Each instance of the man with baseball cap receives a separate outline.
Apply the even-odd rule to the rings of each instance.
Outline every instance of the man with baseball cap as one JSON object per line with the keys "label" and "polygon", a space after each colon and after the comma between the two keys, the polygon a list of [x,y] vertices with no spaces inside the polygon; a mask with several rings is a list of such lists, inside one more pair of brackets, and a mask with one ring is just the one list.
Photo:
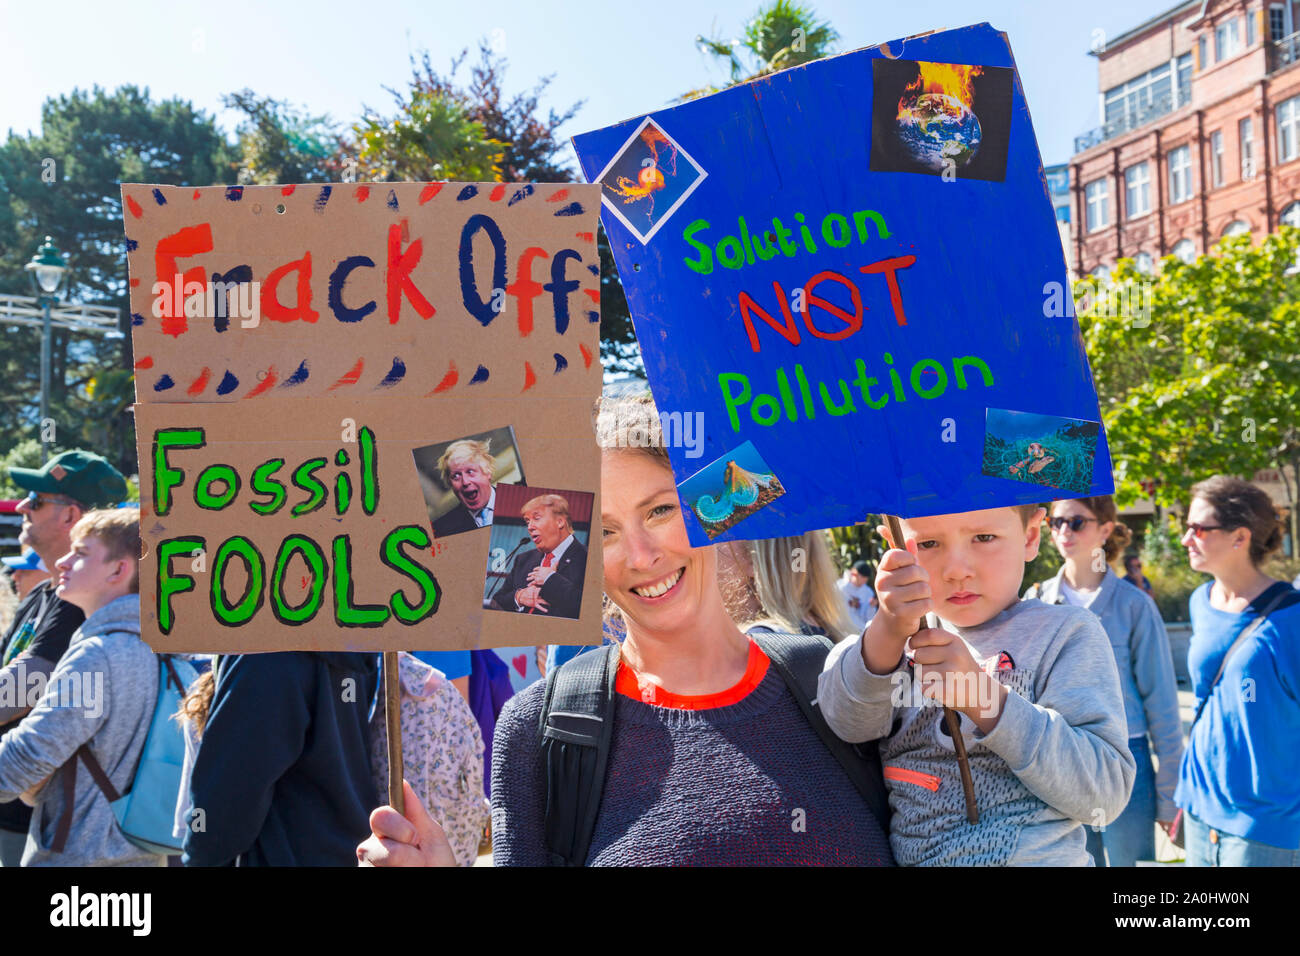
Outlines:
{"label": "man with baseball cap", "polygon": [[21,556],[0,558],[0,562],[6,567],[13,581],[18,600],[24,599],[37,584],[49,578],[49,572],[38,554],[34,551],[23,551]]}
{"label": "man with baseball cap", "polygon": [[[87,510],[118,505],[127,495],[126,483],[121,473],[102,457],[83,450],[72,450],[56,456],[39,469],[10,467],[10,481],[28,492],[16,509],[23,519],[18,542],[36,553],[48,569],[71,550],[70,531]],[[0,639],[0,735],[8,731],[38,703],[53,668],[66,651],[71,637],[85,619],[81,609],[56,597],[57,581],[43,581],[34,588],[20,604],[9,628]],[[0,866],[18,866],[24,851],[32,810],[20,802],[0,803]]]}

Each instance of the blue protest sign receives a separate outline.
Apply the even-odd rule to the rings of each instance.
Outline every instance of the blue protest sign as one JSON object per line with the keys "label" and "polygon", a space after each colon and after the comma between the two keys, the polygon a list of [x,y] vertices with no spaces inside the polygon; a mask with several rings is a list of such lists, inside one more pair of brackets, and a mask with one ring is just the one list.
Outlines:
{"label": "blue protest sign", "polygon": [[692,542],[763,538],[852,523],[873,512],[918,516],[1112,492],[1111,463],[1086,356],[1070,300],[1061,245],[1028,112],[1005,35],[984,23],[833,57],[574,138],[586,178],[602,187],[602,215],[625,289],[653,392],[665,422],[703,414],[703,451],[671,442],[669,450]]}

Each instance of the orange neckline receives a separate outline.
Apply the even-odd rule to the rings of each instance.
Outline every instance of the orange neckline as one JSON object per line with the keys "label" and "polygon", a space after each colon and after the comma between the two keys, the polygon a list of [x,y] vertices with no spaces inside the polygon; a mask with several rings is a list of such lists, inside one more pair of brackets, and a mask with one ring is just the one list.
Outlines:
{"label": "orange neckline", "polygon": [[740,681],[727,690],[707,695],[683,695],[672,693],[643,678],[624,661],[620,661],[615,687],[616,691],[626,697],[659,707],[688,710],[701,710],[728,706],[739,702],[756,688],[765,677],[770,663],[768,657],[757,644],[751,640],[746,670]]}

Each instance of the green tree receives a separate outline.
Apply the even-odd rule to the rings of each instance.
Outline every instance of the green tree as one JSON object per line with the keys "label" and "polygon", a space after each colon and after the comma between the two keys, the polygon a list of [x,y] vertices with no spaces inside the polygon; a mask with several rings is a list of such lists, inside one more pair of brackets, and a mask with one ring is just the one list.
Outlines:
{"label": "green tree", "polygon": [[342,138],[327,115],[314,116],[294,108],[284,101],[258,96],[249,88],[222,97],[224,107],[242,112],[245,118],[237,130],[237,180],[246,184],[306,183],[337,181],[342,171]]}
{"label": "green tree", "polygon": [[[1297,266],[1300,230],[1285,227],[1253,247],[1248,237],[1224,239],[1216,255],[1203,256],[1190,265],[1168,256],[1158,277],[1145,277],[1125,259],[1079,317],[1091,361],[1113,456],[1120,504],[1148,495],[1167,506],[1187,501],[1192,484],[1218,472],[1249,477],[1262,468],[1277,468],[1294,502],[1300,487],[1300,338],[1300,275]],[[1295,512],[1292,508],[1292,533],[1295,540]]]}
{"label": "green tree", "polygon": [[[770,4],[760,7],[744,27],[740,37],[732,39],[696,36],[696,44],[704,52],[725,63],[729,72],[729,82],[725,86],[732,86],[768,74],[822,58],[831,52],[839,35],[828,21],[819,20],[814,8],[785,0],[774,0]],[[684,99],[715,92],[719,87],[705,87],[686,94]]]}
{"label": "green tree", "polygon": [[[120,194],[121,182],[203,185],[229,181],[231,151],[211,118],[182,100],[151,101],[147,90],[126,85],[110,93],[98,87],[46,100],[39,134],[10,134],[0,150],[0,291],[29,295],[29,282],[22,268],[48,233],[68,258],[71,269],[64,291],[65,300],[119,307],[123,318],[122,332],[129,330],[126,253]],[[130,336],[114,339],[59,331],[53,335],[51,406],[58,448],[90,446],[128,474],[135,471],[134,429],[129,413]],[[0,448],[10,448],[22,438],[37,438],[40,334],[30,326],[5,326],[0,326]]]}
{"label": "green tree", "polygon": [[398,96],[398,111],[391,119],[369,110],[353,128],[356,140],[359,178],[382,181],[467,180],[472,181],[495,181],[500,177],[501,143],[490,138],[481,124],[470,118],[465,107],[454,99],[433,91],[415,88],[410,91],[409,98]]}

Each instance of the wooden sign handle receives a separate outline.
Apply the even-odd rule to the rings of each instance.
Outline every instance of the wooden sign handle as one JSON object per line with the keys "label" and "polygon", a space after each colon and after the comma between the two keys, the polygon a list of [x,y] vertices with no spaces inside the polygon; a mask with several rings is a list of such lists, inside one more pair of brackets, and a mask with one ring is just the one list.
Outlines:
{"label": "wooden sign handle", "polygon": [[388,752],[388,804],[405,816],[403,783],[404,773],[400,706],[401,700],[398,651],[384,651],[383,656],[383,683],[385,698],[385,717]]}
{"label": "wooden sign handle", "polygon": [[[973,783],[973,778],[963,736],[960,730],[960,723],[957,713],[950,708],[944,706],[943,711],[946,726],[953,743],[955,754],[958,760],[961,779],[964,793],[968,822],[972,824],[978,823],[979,817]],[[884,516],[894,547],[902,547],[904,541],[900,519],[891,513]]]}

